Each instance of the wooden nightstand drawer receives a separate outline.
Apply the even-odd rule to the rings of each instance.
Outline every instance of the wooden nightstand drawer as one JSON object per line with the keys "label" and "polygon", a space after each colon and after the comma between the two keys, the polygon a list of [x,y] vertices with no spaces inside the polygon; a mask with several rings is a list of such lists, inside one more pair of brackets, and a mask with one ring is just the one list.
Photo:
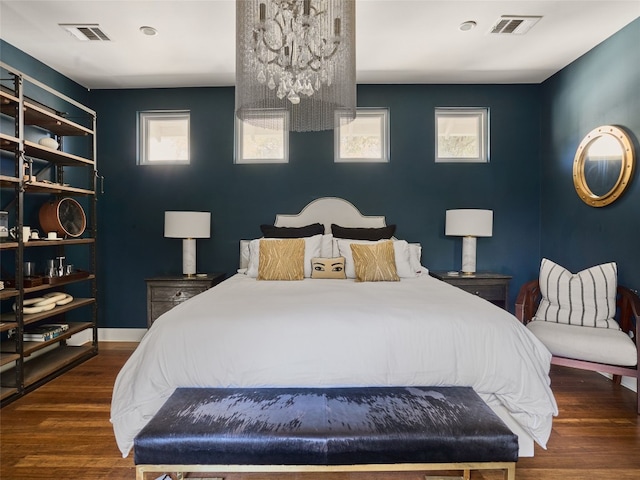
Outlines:
{"label": "wooden nightstand drawer", "polygon": [[471,275],[452,275],[448,272],[430,271],[430,275],[440,280],[450,284],[472,294],[476,295],[501,307],[507,309],[509,297],[508,288],[511,276],[492,273],[478,273]]}
{"label": "wooden nightstand drawer", "polygon": [[182,276],[170,277],[161,277],[146,279],[147,287],[147,318],[148,328],[160,316],[179,304],[190,299],[216,285],[225,279],[225,274],[212,274],[207,276],[187,277]]}
{"label": "wooden nightstand drawer", "polygon": [[457,285],[453,282],[451,283],[466,291],[473,294],[481,297],[489,301],[504,301],[505,297],[505,290],[504,285]]}
{"label": "wooden nightstand drawer", "polygon": [[209,285],[194,286],[196,285],[188,287],[180,286],[154,286],[151,290],[151,301],[154,302],[158,301],[163,302],[167,302],[180,303],[201,293],[209,288]]}

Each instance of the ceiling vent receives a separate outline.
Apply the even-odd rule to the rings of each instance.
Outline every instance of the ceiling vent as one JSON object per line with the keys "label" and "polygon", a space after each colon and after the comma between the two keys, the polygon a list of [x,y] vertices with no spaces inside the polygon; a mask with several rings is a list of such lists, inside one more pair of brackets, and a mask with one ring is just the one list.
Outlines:
{"label": "ceiling vent", "polygon": [[529,31],[543,16],[525,16],[503,15],[496,21],[490,31],[490,33],[495,34],[523,35]]}
{"label": "ceiling vent", "polygon": [[68,32],[77,39],[83,41],[110,41],[110,38],[103,32],[98,24],[59,24],[59,26]]}

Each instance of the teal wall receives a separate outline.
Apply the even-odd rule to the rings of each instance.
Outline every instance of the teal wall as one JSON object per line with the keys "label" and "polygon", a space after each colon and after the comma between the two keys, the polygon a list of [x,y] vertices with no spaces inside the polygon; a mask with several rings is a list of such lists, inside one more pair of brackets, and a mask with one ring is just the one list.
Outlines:
{"label": "teal wall", "polygon": [[[640,291],[640,187],[638,158],[640,151],[640,23],[639,18],[542,84],[543,118],[541,158],[541,254],[576,272],[602,262],[617,261],[619,272],[619,283]],[[598,208],[589,207],[578,198],[573,185],[572,168],[575,152],[583,137],[596,127],[607,124],[621,126],[632,136],[636,154],[636,171],[627,192],[618,200],[609,206]]]}
{"label": "teal wall", "polygon": [[[572,187],[571,167],[576,146],[590,129],[602,123],[617,123],[630,129],[637,139],[640,128],[640,61],[632,62],[638,55],[640,21],[637,21],[541,85],[359,85],[358,106],[387,107],[390,111],[391,162],[387,164],[333,164],[333,132],[291,133],[289,165],[233,165],[233,88],[98,90],[89,92],[87,101],[98,113],[98,158],[100,174],[105,176],[105,193],[99,199],[100,327],[143,327],[147,324],[145,278],[181,272],[181,241],[163,238],[163,211],[185,209],[212,211],[212,238],[197,241],[199,271],[236,271],[239,239],[260,237],[259,224],[273,222],[276,213],[294,213],[319,196],[340,196],[352,202],[368,215],[382,214],[398,226],[397,236],[423,244],[423,264],[432,269],[454,269],[460,266],[461,240],[444,236],[444,211],[451,208],[486,208],[494,210],[494,236],[478,239],[478,269],[511,274],[511,308],[519,286],[537,275],[541,254],[577,270],[600,261],[617,260],[620,265],[621,281],[637,289],[640,285],[637,247],[639,185],[635,179],[630,190],[618,203],[603,209],[589,208],[578,199]],[[441,106],[488,106],[491,114],[491,162],[487,164],[434,164],[434,109]],[[136,166],[136,111],[149,109],[190,109],[192,165],[176,167]],[[4,43],[0,43],[3,60],[34,76],[37,69],[43,82],[67,85],[68,80]],[[74,86],[76,97],[86,95],[81,87]]]}
{"label": "teal wall", "polygon": [[[290,134],[290,163],[273,165],[233,165],[234,112],[234,88],[210,88],[139,90],[104,90],[92,92],[92,105],[100,114],[98,148],[101,174],[105,176],[105,194],[100,203],[100,253],[105,297],[125,300],[104,303],[106,326],[144,326],[146,277],[181,272],[181,240],[163,238],[163,211],[190,209],[212,211],[212,239],[197,241],[199,270],[234,273],[238,263],[239,239],[260,237],[259,224],[273,222],[276,213],[296,213],[311,200],[323,196],[340,196],[352,202],[366,214],[385,214],[388,223],[398,224],[397,237],[423,244],[423,264],[434,269],[460,268],[461,240],[444,236],[444,210],[452,208],[486,208],[495,210],[494,237],[478,239],[478,270],[491,270],[514,275],[512,294],[526,279],[520,273],[534,271],[538,262],[538,229],[539,87],[530,85],[502,86],[476,86],[431,85],[381,86],[362,85],[358,89],[358,106],[387,107],[390,111],[390,137],[391,161],[387,164],[334,164],[333,159],[333,131]],[[491,118],[491,164],[434,164],[434,108],[438,106],[489,106]],[[192,162],[191,166],[153,167],[136,165],[136,111],[148,109],[190,109]]]}

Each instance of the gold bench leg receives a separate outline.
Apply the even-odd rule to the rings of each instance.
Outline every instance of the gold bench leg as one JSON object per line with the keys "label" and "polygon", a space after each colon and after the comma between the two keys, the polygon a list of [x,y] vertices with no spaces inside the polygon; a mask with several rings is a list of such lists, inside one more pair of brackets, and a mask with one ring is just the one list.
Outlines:
{"label": "gold bench leg", "polygon": [[[457,470],[462,472],[462,476],[448,477],[424,475],[424,480],[443,480],[447,478],[463,480],[471,480],[471,470],[502,470],[504,480],[516,480],[516,462],[462,462],[455,463],[416,464],[372,465],[278,465],[136,465],[136,480],[147,480],[146,474],[153,473],[173,472],[176,480],[187,480],[188,473],[207,472],[222,473],[226,472],[237,473],[302,473],[361,472],[418,471]],[[225,480],[224,477],[211,477],[210,480]]]}

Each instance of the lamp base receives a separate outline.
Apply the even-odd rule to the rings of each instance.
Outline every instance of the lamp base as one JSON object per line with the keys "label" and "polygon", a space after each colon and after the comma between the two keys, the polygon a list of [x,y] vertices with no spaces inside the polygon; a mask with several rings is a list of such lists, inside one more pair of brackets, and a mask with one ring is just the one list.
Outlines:
{"label": "lamp base", "polygon": [[467,236],[463,237],[462,252],[462,266],[461,270],[463,275],[473,275],[476,271],[476,237]]}
{"label": "lamp base", "polygon": [[195,238],[184,238],[183,241],[183,274],[186,276],[195,276],[196,272],[196,242]]}

